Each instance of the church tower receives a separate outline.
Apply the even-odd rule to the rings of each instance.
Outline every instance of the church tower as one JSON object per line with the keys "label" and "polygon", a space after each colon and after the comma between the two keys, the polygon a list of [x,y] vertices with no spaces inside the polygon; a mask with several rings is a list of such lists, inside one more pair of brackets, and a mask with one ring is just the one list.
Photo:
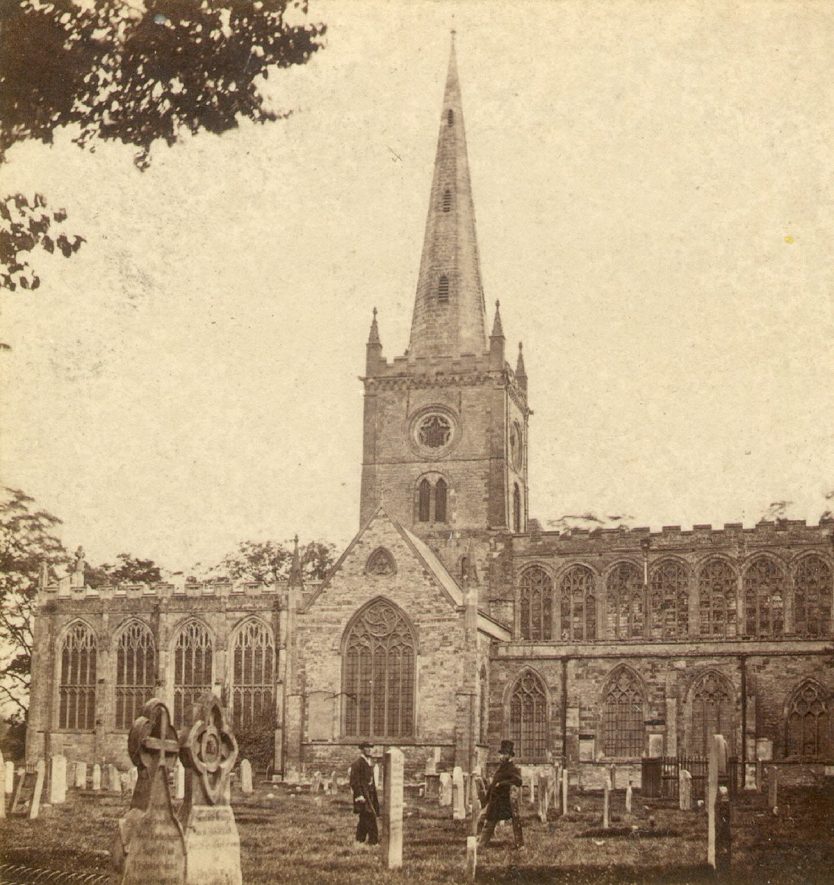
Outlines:
{"label": "church tower", "polygon": [[527,379],[520,351],[515,372],[505,359],[505,340],[498,302],[489,336],[480,268],[459,81],[453,42],[445,86],[431,190],[408,348],[404,355],[390,361],[384,358],[375,309],[366,352],[361,518],[363,525],[382,503],[389,514],[426,539],[463,538],[489,530],[521,532],[527,528]]}

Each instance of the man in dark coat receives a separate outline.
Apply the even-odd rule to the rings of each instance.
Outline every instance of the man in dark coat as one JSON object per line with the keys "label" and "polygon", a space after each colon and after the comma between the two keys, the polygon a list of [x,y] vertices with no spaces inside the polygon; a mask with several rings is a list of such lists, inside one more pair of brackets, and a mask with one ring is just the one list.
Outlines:
{"label": "man in dark coat", "polygon": [[372,745],[364,742],[359,745],[361,756],[350,766],[350,784],[353,795],[353,810],[358,816],[355,843],[357,847],[364,844],[366,839],[369,846],[378,844],[379,838],[378,834],[377,819],[380,811],[371,759]]}
{"label": "man in dark coat", "polygon": [[484,814],[484,824],[479,843],[480,847],[485,848],[489,843],[499,820],[512,820],[515,849],[523,848],[523,835],[518,805],[517,790],[522,784],[521,772],[513,762],[514,751],[513,742],[508,740],[502,740],[499,752],[500,763],[494,774],[486,795],[487,802]]}

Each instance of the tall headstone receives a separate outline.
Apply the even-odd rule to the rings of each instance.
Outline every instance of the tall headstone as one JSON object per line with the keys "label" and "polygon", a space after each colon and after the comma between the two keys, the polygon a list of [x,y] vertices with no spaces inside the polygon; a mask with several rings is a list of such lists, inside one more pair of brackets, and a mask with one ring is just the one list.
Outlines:
{"label": "tall headstone", "polygon": [[243,759],[240,764],[240,781],[241,791],[245,794],[253,794],[252,766],[248,759]]}
{"label": "tall headstone", "polygon": [[77,761],[75,767],[75,788],[86,789],[87,781],[87,763],[82,761]]}
{"label": "tall headstone", "polygon": [[568,770],[566,766],[562,771],[561,796],[561,811],[562,815],[568,815]]}
{"label": "tall headstone", "polygon": [[715,840],[716,844],[715,853],[715,864],[716,876],[722,881],[729,881],[731,866],[731,805],[729,797],[728,788],[720,785],[717,795],[715,813],[716,827]]}
{"label": "tall headstone", "polygon": [[716,863],[716,817],[715,812],[718,793],[718,785],[721,735],[714,735],[710,743],[708,763],[707,797],[706,797],[708,817],[707,850],[707,861],[709,866],[715,869]]}
{"label": "tall headstone", "polygon": [[549,805],[555,808],[558,808],[559,798],[559,793],[561,777],[561,772],[560,765],[556,762],[550,771],[548,780],[550,793],[549,800]]}
{"label": "tall headstone", "polygon": [[774,766],[768,767],[768,807],[772,810],[774,814],[778,812],[778,769]]}
{"label": "tall headstone", "polygon": [[452,803],[452,775],[448,772],[442,772],[440,776],[439,806],[450,806]]}
{"label": "tall headstone", "polygon": [[36,765],[35,779],[35,783],[28,814],[29,819],[36,819],[39,815],[41,801],[46,769],[45,759],[39,759]]}
{"label": "tall headstone", "polygon": [[688,770],[682,769],[679,772],[679,810],[688,811],[692,810],[692,775]]}
{"label": "tall headstone", "polygon": [[385,751],[384,762],[384,780],[383,809],[384,815],[383,858],[387,869],[400,869],[402,865],[403,832],[404,755],[399,748],[391,748]]}
{"label": "tall headstone", "polygon": [[218,698],[210,692],[203,695],[198,705],[195,722],[182,746],[182,755],[186,765],[186,791],[180,814],[185,838],[187,861],[187,885],[241,885],[240,839],[228,798],[230,776],[238,754],[237,743]]}
{"label": "tall headstone", "polygon": [[547,822],[549,792],[547,775],[543,772],[539,772],[538,778],[537,791],[538,802],[537,803],[537,813],[539,821],[543,823]]}
{"label": "tall headstone", "polygon": [[121,792],[121,780],[120,773],[116,765],[111,763],[107,766],[108,778],[108,790],[112,791]]}
{"label": "tall headstone", "polygon": [[92,790],[97,791],[101,790],[102,782],[101,767],[99,763],[94,763],[92,770]]}
{"label": "tall headstone", "polygon": [[625,809],[626,813],[632,813],[633,795],[633,791],[631,779],[629,778],[625,794]]}
{"label": "tall headstone", "polygon": [[455,766],[452,775],[453,803],[453,819],[458,820],[462,820],[466,818],[465,800],[465,785],[462,770],[460,766]]}
{"label": "tall headstone", "polygon": [[5,762],[4,769],[4,792],[11,795],[14,791],[14,781],[15,779],[14,764],[11,760]]}
{"label": "tall headstone", "polygon": [[608,829],[610,825],[609,822],[610,794],[610,772],[605,776],[603,791],[603,820],[602,825],[604,829]]}
{"label": "tall headstone", "polygon": [[177,800],[183,800],[185,796],[185,768],[181,760],[178,758],[174,765],[174,798]]}
{"label": "tall headstone", "polygon": [[66,801],[67,779],[67,758],[61,754],[54,754],[51,759],[48,797],[49,795],[49,803],[53,805],[62,804]]}
{"label": "tall headstone", "polygon": [[112,852],[112,861],[115,875],[114,880],[122,885],[147,885],[152,882],[162,885],[184,885],[186,873],[185,845],[182,827],[174,814],[169,785],[169,774],[179,753],[179,742],[167,708],[161,700],[152,699],[144,706],[142,715],[135,721],[128,738],[128,752],[138,771],[129,811],[120,821]]}

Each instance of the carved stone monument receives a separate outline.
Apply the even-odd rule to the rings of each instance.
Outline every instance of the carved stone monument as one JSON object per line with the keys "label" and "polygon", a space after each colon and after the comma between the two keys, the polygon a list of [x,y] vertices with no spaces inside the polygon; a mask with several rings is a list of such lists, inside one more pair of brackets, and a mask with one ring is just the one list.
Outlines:
{"label": "carved stone monument", "polygon": [[464,820],[466,817],[465,802],[465,784],[462,770],[460,766],[455,766],[452,775],[453,801],[453,819],[458,820]]}
{"label": "carved stone monument", "polygon": [[119,829],[112,852],[115,881],[125,885],[147,885],[150,881],[161,885],[181,885],[185,882],[186,864],[185,845],[182,828],[174,813],[169,789],[168,774],[179,755],[179,742],[167,708],[162,701],[153,698],[144,706],[143,713],[135,722],[128,738],[128,753],[139,770],[129,812],[119,822]]}
{"label": "carved stone monument", "polygon": [[391,748],[385,751],[384,764],[384,788],[383,811],[384,815],[383,854],[384,862],[387,869],[400,869],[402,865],[403,833],[404,754],[399,748]]}
{"label": "carved stone monument", "polygon": [[196,709],[196,721],[183,741],[182,756],[186,766],[185,796],[179,816],[184,828],[187,857],[187,884],[192,885],[241,885],[240,839],[228,795],[230,776],[238,755],[237,742],[228,724],[225,711],[215,695],[207,693],[201,699]]}
{"label": "carved stone monument", "polygon": [[252,766],[248,759],[243,759],[240,764],[240,781],[241,791],[245,794],[253,794]]}
{"label": "carved stone monument", "polygon": [[49,802],[53,805],[62,804],[66,801],[67,779],[67,758],[59,753],[51,757],[49,787]]}
{"label": "carved stone monument", "polygon": [[682,768],[679,773],[679,809],[686,811],[692,810],[692,776],[690,772]]}

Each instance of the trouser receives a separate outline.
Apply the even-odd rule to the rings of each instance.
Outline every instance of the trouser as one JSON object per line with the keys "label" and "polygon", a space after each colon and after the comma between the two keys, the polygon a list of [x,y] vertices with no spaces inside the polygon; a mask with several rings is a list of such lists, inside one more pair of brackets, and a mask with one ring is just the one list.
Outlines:
{"label": "trouser", "polygon": [[[498,819],[486,819],[479,841],[479,847],[487,847],[494,833],[495,828],[498,822]],[[524,845],[522,828],[520,818],[514,815],[512,819],[514,842],[515,848],[520,848]]]}
{"label": "trouser", "polygon": [[359,812],[355,838],[357,842],[365,842],[366,838],[369,845],[377,845],[379,840],[378,834],[377,819],[373,812],[364,810]]}

